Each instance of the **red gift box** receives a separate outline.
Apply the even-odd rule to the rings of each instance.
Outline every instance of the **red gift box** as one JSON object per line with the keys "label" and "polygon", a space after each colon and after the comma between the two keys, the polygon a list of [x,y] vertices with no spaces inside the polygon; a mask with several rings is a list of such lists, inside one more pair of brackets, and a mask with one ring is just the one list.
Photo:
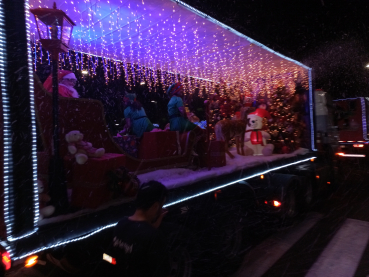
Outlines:
{"label": "red gift box", "polygon": [[140,159],[153,159],[169,157],[179,155],[179,134],[174,131],[167,131],[163,132],[145,132],[141,140],[139,150],[139,155],[138,155]]}
{"label": "red gift box", "polygon": [[76,163],[75,160],[70,160],[69,163],[74,163],[69,167],[72,171],[72,182],[71,186],[72,188],[71,205],[75,207],[84,208],[95,208],[108,201],[111,199],[111,193],[108,188],[107,184],[108,180],[107,172],[111,171],[121,166],[125,166],[126,162],[126,156],[122,154],[111,153],[107,153],[99,158],[89,158],[85,164],[81,165]]}

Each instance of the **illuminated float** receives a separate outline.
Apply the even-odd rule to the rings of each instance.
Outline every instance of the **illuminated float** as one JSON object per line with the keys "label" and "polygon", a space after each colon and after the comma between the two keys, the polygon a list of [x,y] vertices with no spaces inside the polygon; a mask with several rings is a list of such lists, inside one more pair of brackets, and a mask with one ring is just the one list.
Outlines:
{"label": "illuminated float", "polygon": [[[59,153],[63,160],[66,176],[66,185],[71,193],[70,205],[79,211],[38,221],[39,205],[34,203],[30,209],[34,212],[34,225],[28,226],[29,231],[14,236],[8,227],[8,249],[14,261],[37,252],[85,238],[114,225],[122,215],[121,210],[130,211],[134,188],[122,198],[112,199],[113,192],[109,186],[108,173],[123,167],[137,176],[141,182],[155,179],[160,181],[171,190],[165,207],[171,206],[256,177],[309,161],[315,156],[308,151],[315,149],[314,138],[311,68],[278,53],[180,1],[160,0],[149,0],[71,1],[56,1],[57,7],[63,10],[76,25],[70,39],[69,50],[58,57],[58,70],[71,70],[77,77],[82,86],[97,79],[107,87],[116,81],[131,90],[144,85],[150,93],[160,95],[174,82],[182,82],[186,95],[192,95],[197,88],[205,89],[207,96],[217,96],[217,101],[240,99],[244,107],[266,104],[273,120],[268,123],[278,154],[267,156],[239,156],[226,160],[224,145],[211,141],[211,124],[215,123],[212,118],[208,117],[207,138],[199,142],[199,169],[195,171],[186,168],[191,159],[193,136],[191,132],[181,134],[173,132],[144,133],[136,157],[128,153],[113,139],[114,134],[108,127],[112,124],[106,121],[107,104],[92,98],[84,91],[80,99],[59,97],[58,106],[58,136],[60,140]],[[45,89],[38,74],[34,74],[34,89],[30,87],[30,95],[34,96],[35,119],[38,127],[40,146],[32,150],[37,158],[32,160],[35,166],[34,179],[40,178],[47,183],[49,176],[48,167],[53,151],[53,129],[52,94]],[[76,163],[74,156],[68,155],[68,143],[62,138],[73,129],[83,133],[85,140],[97,148],[104,148],[106,153],[100,158],[90,157],[85,164]],[[30,70],[38,73],[52,62],[51,53],[43,49],[45,43],[39,40],[35,19],[29,16],[30,36],[28,57],[32,62]],[[42,0],[29,0],[30,9],[52,8],[54,1]],[[303,122],[303,133],[295,134],[294,128]],[[60,226],[59,233],[55,234],[50,226]],[[7,189],[6,199],[14,196]],[[38,194],[36,181],[33,193]],[[5,201],[5,209],[9,208],[10,202]]]}

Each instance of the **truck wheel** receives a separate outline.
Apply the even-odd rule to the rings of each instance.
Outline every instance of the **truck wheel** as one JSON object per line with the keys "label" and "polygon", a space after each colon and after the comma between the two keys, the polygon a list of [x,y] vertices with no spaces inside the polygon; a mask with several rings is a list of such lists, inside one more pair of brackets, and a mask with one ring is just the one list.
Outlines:
{"label": "truck wheel", "polygon": [[226,260],[230,261],[236,258],[242,246],[243,236],[243,227],[240,222],[240,218],[236,211],[234,215],[228,214],[224,215],[220,217],[215,220],[210,222],[210,236],[205,240],[209,240],[212,242],[208,245],[211,245],[212,251],[217,257],[221,257],[222,260]]}
{"label": "truck wheel", "polygon": [[[204,274],[200,275],[213,276],[228,276],[234,273],[234,271],[238,268],[242,258],[239,254],[242,249],[242,245],[243,237],[241,224],[238,222],[232,222],[228,221],[219,222],[215,230],[212,230],[212,234],[205,240],[209,240],[203,247],[206,252],[207,261],[203,261],[207,264],[199,268]],[[209,241],[213,241],[210,244]]]}
{"label": "truck wheel", "polygon": [[239,224],[235,222],[226,227],[224,227],[223,232],[220,237],[219,244],[220,247],[219,250],[221,256],[227,258],[225,259],[231,260],[238,256],[242,241],[242,228]]}
{"label": "truck wheel", "polygon": [[175,277],[190,277],[192,274],[192,260],[190,255],[186,248],[182,247],[179,247],[171,251],[170,256],[171,254],[170,269],[170,276]]}
{"label": "truck wheel", "polygon": [[277,213],[282,219],[293,218],[297,216],[299,212],[301,207],[300,202],[302,189],[303,187],[300,179],[297,175],[279,173],[275,173],[270,175],[270,186],[269,190],[272,197],[275,197],[281,201],[281,205]]}
{"label": "truck wheel", "polygon": [[296,189],[291,186],[289,186],[286,190],[285,194],[284,195],[284,199],[282,205],[283,205],[282,212],[282,218],[292,218],[296,217],[298,213],[297,200],[296,193]]}
{"label": "truck wheel", "polygon": [[163,232],[167,239],[169,247],[170,259],[170,264],[171,268],[170,275],[172,277],[185,277],[193,275],[193,269],[194,263],[196,263],[198,259],[199,247],[197,238],[193,232],[189,229],[182,225],[174,224],[176,223],[163,222],[161,227],[161,231]]}
{"label": "truck wheel", "polygon": [[314,197],[314,192],[312,182],[310,179],[306,181],[303,188],[302,189],[300,200],[301,202],[301,208],[304,212],[305,211],[309,210],[313,203]]}

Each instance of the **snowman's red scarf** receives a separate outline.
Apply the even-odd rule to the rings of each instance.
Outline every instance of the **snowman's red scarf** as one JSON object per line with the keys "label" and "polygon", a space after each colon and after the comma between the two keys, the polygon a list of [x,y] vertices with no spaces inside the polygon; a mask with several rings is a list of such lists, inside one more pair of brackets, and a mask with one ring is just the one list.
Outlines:
{"label": "snowman's red scarf", "polygon": [[254,129],[256,130],[248,130],[245,132],[251,132],[250,137],[251,144],[255,145],[260,144],[262,146],[264,146],[262,132],[258,129]]}

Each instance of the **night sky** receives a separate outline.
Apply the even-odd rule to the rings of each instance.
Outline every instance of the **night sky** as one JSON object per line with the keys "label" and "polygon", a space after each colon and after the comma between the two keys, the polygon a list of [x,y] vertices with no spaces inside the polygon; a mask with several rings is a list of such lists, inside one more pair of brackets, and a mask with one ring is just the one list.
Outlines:
{"label": "night sky", "polygon": [[369,62],[369,0],[364,0],[185,0],[183,1],[194,7],[282,54],[300,61],[314,69],[314,83],[316,88],[322,88],[331,94],[334,98],[362,96],[369,96],[369,68],[364,68]]}

